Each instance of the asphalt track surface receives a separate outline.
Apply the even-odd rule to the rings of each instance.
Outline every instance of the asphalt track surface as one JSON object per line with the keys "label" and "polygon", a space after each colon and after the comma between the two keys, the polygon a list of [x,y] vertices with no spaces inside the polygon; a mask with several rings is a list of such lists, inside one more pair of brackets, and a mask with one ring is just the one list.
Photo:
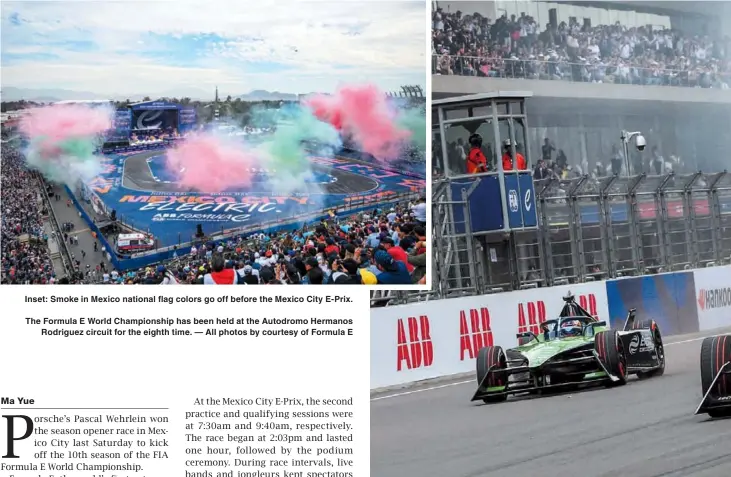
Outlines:
{"label": "asphalt track surface", "polygon": [[[124,173],[122,185],[128,189],[147,192],[189,192],[189,190],[176,184],[159,182],[154,179],[147,163],[148,158],[161,155],[160,151],[152,151],[130,156],[126,159],[124,165]],[[348,194],[369,192],[378,188],[379,183],[375,180],[360,174],[315,164],[311,167],[316,171],[332,175],[338,181],[327,184],[305,184],[310,194]]]}
{"label": "asphalt track surface", "polygon": [[731,477],[731,419],[711,419],[706,415],[693,415],[701,398],[699,360],[702,337],[731,330],[720,330],[713,333],[669,337],[665,339],[666,369],[664,376],[642,381],[632,377],[625,386],[611,389],[599,387],[576,392],[540,397],[512,397],[503,403],[490,405],[469,402],[476,387],[475,380],[437,383],[373,396],[371,404],[371,475],[382,477],[446,477],[521,476],[560,477],[588,476],[673,477]]}

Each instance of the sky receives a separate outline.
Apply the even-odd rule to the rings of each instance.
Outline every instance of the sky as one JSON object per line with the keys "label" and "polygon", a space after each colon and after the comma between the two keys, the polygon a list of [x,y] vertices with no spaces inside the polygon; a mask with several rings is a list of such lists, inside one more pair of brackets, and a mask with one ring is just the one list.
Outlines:
{"label": "sky", "polygon": [[423,1],[353,1],[199,0],[121,1],[27,1],[1,1],[0,45],[1,87],[60,89],[97,93],[103,97],[136,94],[212,99],[216,84],[222,97],[263,90],[291,93],[330,92],[342,84],[373,83],[388,91],[394,91],[404,84],[426,85],[426,11],[429,5]]}

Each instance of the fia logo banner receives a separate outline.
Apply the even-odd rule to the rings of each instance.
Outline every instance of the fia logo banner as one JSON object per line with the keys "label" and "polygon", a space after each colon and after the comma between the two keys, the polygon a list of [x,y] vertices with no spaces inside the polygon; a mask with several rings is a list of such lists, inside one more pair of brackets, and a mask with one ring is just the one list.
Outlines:
{"label": "fia logo banner", "polygon": [[508,198],[510,211],[514,213],[518,211],[519,209],[519,204],[518,195],[516,190],[511,189],[508,194]]}

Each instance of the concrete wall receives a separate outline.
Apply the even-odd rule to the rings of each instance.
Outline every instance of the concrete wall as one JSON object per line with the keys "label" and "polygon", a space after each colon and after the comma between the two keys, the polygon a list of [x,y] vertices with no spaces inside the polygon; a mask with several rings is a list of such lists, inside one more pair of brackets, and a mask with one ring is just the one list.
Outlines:
{"label": "concrete wall", "polygon": [[502,90],[519,91],[532,91],[535,97],[558,98],[644,101],[655,101],[675,103],[700,103],[731,104],[731,90],[671,87],[665,86],[647,86],[608,84],[574,83],[565,81],[482,78],[462,76],[452,76],[432,75],[432,97],[437,98]]}

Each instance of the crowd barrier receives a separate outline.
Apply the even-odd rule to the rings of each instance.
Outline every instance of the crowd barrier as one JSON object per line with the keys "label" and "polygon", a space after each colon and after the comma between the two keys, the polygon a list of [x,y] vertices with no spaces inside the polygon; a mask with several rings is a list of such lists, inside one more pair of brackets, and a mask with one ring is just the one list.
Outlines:
{"label": "crowd barrier", "polygon": [[557,316],[563,305],[562,298],[570,291],[581,305],[593,315],[614,327],[622,326],[630,308],[636,308],[640,319],[651,318],[657,322],[664,336],[669,336],[710,330],[731,325],[731,265],[689,271],[622,278],[606,281],[516,291],[487,295],[430,301],[371,310],[371,390],[475,371],[475,355],[484,345],[497,345],[507,348],[517,346],[516,333],[524,331],[537,331],[540,321]]}

